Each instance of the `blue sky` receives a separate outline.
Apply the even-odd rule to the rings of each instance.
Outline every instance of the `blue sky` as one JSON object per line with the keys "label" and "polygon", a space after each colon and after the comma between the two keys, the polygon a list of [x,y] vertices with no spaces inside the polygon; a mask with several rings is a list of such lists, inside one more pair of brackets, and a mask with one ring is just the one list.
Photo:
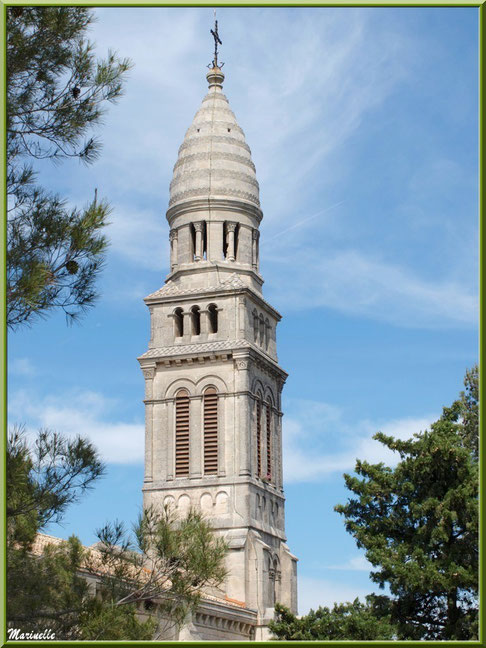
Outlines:
{"label": "blue sky", "polygon": [[[283,393],[287,539],[299,562],[300,611],[372,592],[368,566],[333,507],[347,498],[341,474],[352,471],[356,458],[393,463],[396,459],[370,438],[378,430],[406,438],[426,427],[460,392],[464,371],[478,360],[477,67],[478,22],[476,8],[218,8],[226,95],[250,146],[262,192],[261,261],[265,297],[284,315],[278,331],[279,361],[290,375]],[[62,526],[52,526],[50,533],[64,537],[76,532],[87,545],[95,541],[94,530],[110,519],[134,520],[140,510],[143,469],[143,380],[136,358],[147,349],[150,316],[141,299],[161,286],[168,271],[167,192],[179,145],[206,91],[205,69],[212,57],[212,10],[188,8],[108,8],[96,10],[98,21],[90,33],[101,56],[111,47],[134,62],[124,97],[108,111],[100,134],[105,144],[100,161],[88,168],[73,161],[39,167],[40,180],[76,205],[88,203],[95,189],[113,205],[107,266],[100,283],[101,299],[79,325],[69,329],[60,313],[9,336],[9,420],[90,436],[108,463],[108,474],[82,502],[69,510]]]}

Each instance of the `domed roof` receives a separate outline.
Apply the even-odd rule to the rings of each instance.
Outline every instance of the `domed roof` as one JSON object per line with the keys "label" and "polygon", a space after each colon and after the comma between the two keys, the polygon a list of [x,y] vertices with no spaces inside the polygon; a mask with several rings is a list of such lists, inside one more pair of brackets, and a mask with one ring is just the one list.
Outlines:
{"label": "domed roof", "polygon": [[235,200],[249,203],[259,208],[259,188],[250,149],[246,143],[244,133],[238,124],[226,97],[222,92],[222,83],[224,76],[219,68],[213,67],[208,74],[209,92],[205,97],[187,132],[180,148],[171,183],[169,208],[189,200],[213,198]]}

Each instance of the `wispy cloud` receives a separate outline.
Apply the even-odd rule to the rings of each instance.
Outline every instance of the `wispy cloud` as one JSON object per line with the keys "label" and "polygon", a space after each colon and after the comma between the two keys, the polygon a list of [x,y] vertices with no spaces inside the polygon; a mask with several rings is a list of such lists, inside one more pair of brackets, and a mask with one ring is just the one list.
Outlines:
{"label": "wispy cloud", "polygon": [[114,253],[129,261],[136,267],[158,271],[167,266],[168,252],[168,246],[166,242],[168,238],[168,228],[167,223],[160,213],[146,209],[139,209],[135,214],[121,207],[117,209],[116,216],[109,225],[107,233],[111,243],[111,247]]}
{"label": "wispy cloud", "polygon": [[[366,13],[350,9],[345,13],[328,9],[293,11],[291,21],[286,10],[256,9],[221,9],[221,18],[225,33],[225,91],[252,148],[262,191],[266,221],[289,225],[311,173],[358,128],[364,115],[381,104],[410,72],[402,60],[406,51],[408,59],[414,49],[404,36],[374,24]],[[107,192],[120,195],[136,220],[137,202],[150,200],[162,212],[166,206],[168,184],[182,139],[206,91],[205,65],[211,53],[205,36],[211,19],[210,10],[190,8],[108,8],[97,10],[100,19],[92,32],[101,55],[111,46],[134,61],[125,96],[110,112],[103,130],[104,150],[98,169]]]}
{"label": "wispy cloud", "polygon": [[386,434],[402,439],[411,438],[414,434],[424,430],[437,418],[433,416],[413,417],[387,421],[375,422],[367,420],[347,420],[343,411],[328,404],[301,400],[291,402],[289,415],[283,421],[283,451],[285,482],[318,482],[343,471],[353,471],[358,458],[373,463],[383,462],[394,466],[398,460],[397,454],[389,450],[371,437],[379,430]]}
{"label": "wispy cloud", "polygon": [[[219,14],[224,35],[225,91],[254,153],[264,213],[262,247],[269,298],[278,300],[283,309],[323,307],[404,326],[432,328],[477,326],[475,235],[457,216],[459,207],[452,200],[470,185],[472,202],[461,206],[467,216],[474,208],[474,182],[451,154],[426,152],[411,171],[402,169],[400,204],[393,203],[393,216],[374,223],[368,214],[370,248],[352,236],[362,214],[355,214],[344,185],[335,195],[333,190],[355,160],[353,139],[374,128],[386,103],[409,86],[420,65],[423,43],[402,22],[378,18],[375,10],[319,8],[310,9],[222,8]],[[206,8],[98,8],[99,21],[92,30],[100,55],[111,46],[134,61],[124,98],[109,111],[102,134],[105,145],[101,161],[75,178],[80,197],[97,185],[115,207],[109,231],[113,258],[147,270],[164,271],[168,264],[168,238],[164,212],[167,207],[168,189],[178,149],[206,91],[205,65],[210,59],[208,28],[213,16]],[[399,226],[401,234],[391,247],[386,243]],[[422,260],[428,257],[430,268],[425,273]],[[346,201],[349,214],[340,208]],[[369,165],[375,164],[370,150]]]}
{"label": "wispy cloud", "polygon": [[21,357],[9,359],[8,366],[8,373],[12,375],[25,377],[29,377],[34,376],[37,372],[35,367],[29,358]]}
{"label": "wispy cloud", "polygon": [[369,572],[374,568],[364,556],[361,555],[352,557],[346,562],[342,564],[339,564],[324,566],[320,568],[322,569],[344,571],[360,571]]}
{"label": "wispy cloud", "polygon": [[144,434],[144,427],[142,423],[120,421],[116,420],[116,400],[107,398],[100,393],[87,391],[67,393],[60,395],[37,398],[30,392],[22,390],[12,395],[9,404],[9,423],[25,423],[30,434],[34,434],[37,429],[46,428],[58,431],[69,437],[79,435],[90,439],[106,462],[125,464],[143,462]]}
{"label": "wispy cloud", "polygon": [[[342,250],[338,252],[327,251],[318,255],[315,249],[301,249],[292,257],[295,270],[285,283],[277,280],[269,281],[272,298],[277,301],[282,309],[297,309],[313,307],[328,307],[343,312],[380,320],[407,327],[440,328],[458,326],[475,328],[478,324],[478,295],[468,287],[452,280],[447,281],[422,279],[410,269],[378,259],[374,259],[355,249]],[[274,257],[275,268],[289,264],[285,257]]]}

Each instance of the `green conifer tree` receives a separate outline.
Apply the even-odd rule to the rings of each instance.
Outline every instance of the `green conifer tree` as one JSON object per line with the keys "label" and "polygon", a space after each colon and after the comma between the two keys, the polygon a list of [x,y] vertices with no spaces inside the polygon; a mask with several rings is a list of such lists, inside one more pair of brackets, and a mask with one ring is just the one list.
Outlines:
{"label": "green conifer tree", "polygon": [[395,468],[359,461],[356,465],[357,476],[345,475],[346,485],[356,497],[335,509],[345,516],[346,529],[356,538],[358,546],[366,550],[366,557],[375,568],[370,577],[383,588],[387,584],[392,595],[389,599],[391,614],[401,639],[472,640],[478,636],[478,368],[474,367],[465,377],[466,391],[448,408],[444,408],[442,416],[426,430],[405,441],[378,433],[374,437],[388,448],[399,453],[401,459]]}
{"label": "green conifer tree", "polygon": [[86,40],[86,32],[94,17],[90,10],[80,7],[54,7],[16,6],[7,8],[7,189],[8,199],[7,238],[7,323],[11,329],[31,322],[35,316],[45,316],[52,309],[62,309],[71,320],[92,304],[96,298],[95,281],[102,267],[107,240],[103,233],[110,210],[108,202],[93,197],[84,208],[72,207],[68,201],[37,184],[34,161],[49,158],[57,162],[72,156],[90,164],[96,159],[100,149],[99,141],[89,133],[99,123],[107,104],[115,102],[122,93],[123,83],[131,63],[110,52],[106,60],[96,60],[93,52],[94,46]]}

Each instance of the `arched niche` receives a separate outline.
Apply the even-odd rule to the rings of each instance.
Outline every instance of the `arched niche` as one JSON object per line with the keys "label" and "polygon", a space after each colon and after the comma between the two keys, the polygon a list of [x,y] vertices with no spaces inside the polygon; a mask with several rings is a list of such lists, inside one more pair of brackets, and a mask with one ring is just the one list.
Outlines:
{"label": "arched niche", "polygon": [[175,398],[177,392],[183,389],[187,390],[189,396],[194,396],[196,393],[196,386],[194,382],[188,378],[184,377],[184,378],[179,377],[169,384],[165,391],[164,398],[170,399]]}
{"label": "arched niche", "polygon": [[227,492],[223,491],[219,491],[216,496],[215,507],[215,513],[219,515],[223,515],[229,513],[229,498]]}

